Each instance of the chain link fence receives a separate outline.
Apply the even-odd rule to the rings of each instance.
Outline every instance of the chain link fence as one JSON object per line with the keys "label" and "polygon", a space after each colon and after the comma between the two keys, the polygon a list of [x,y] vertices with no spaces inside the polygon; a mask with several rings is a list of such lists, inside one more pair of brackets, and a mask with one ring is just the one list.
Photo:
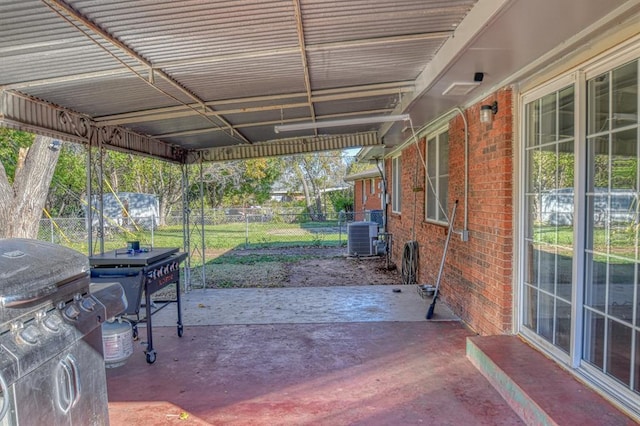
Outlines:
{"label": "chain link fence", "polygon": [[[228,208],[226,209],[208,209],[203,212],[193,210],[190,214],[190,238],[199,238],[203,235],[205,248],[231,249],[240,247],[244,248],[302,246],[344,246],[347,241],[347,226],[350,222],[366,220],[381,222],[381,211],[340,212],[333,214],[313,215],[294,210],[254,208]],[[104,218],[104,249],[108,250],[125,247],[128,241],[140,241],[141,246],[154,247],[183,247],[183,217],[181,213],[164,218],[164,224],[158,218],[150,217]],[[88,253],[87,218],[49,218],[41,220],[38,238],[43,240],[70,247],[82,252]],[[93,236],[94,252],[100,251],[97,245],[99,239],[97,222],[94,218]]]}

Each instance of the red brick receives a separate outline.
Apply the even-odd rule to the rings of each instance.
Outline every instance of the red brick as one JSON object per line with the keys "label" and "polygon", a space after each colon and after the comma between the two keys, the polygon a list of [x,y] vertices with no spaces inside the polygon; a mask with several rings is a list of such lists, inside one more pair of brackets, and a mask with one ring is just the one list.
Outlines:
{"label": "red brick", "polygon": [[[513,136],[512,91],[507,88],[498,91],[465,111],[469,126],[469,172],[468,227],[470,238],[468,242],[462,242],[457,234],[452,235],[441,285],[442,297],[462,319],[481,335],[509,333],[512,327],[513,232],[512,228],[513,210],[512,200],[513,192],[512,174],[513,170]],[[393,259],[400,266],[405,243],[414,237],[413,228],[415,222],[415,238],[419,243],[419,260],[418,283],[435,283],[445,242],[446,227],[424,221],[425,191],[413,192],[414,182],[419,186],[424,186],[424,169],[421,161],[416,162],[417,154],[415,145],[410,145],[402,152],[402,214],[390,214],[388,227],[394,238]],[[450,147],[449,210],[454,199],[460,200],[454,229],[462,230],[464,214],[464,122],[459,115],[450,120],[449,135]],[[499,102],[499,110],[492,124],[479,124],[479,110],[481,105],[495,101]],[[387,176],[391,176],[391,159],[386,162]],[[425,140],[421,139],[420,150],[424,152]]]}

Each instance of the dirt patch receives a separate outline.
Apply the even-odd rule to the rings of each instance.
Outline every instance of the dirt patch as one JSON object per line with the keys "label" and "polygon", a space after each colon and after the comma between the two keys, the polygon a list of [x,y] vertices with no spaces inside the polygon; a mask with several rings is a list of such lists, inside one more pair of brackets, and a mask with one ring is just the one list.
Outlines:
{"label": "dirt patch", "polygon": [[399,271],[391,263],[388,268],[385,257],[366,257],[358,258],[346,256],[346,248],[332,248],[302,247],[298,248],[236,250],[215,253],[207,252],[208,258],[215,257],[206,267],[206,286],[210,288],[288,287],[375,285],[385,284],[392,285],[400,284],[402,280]]}

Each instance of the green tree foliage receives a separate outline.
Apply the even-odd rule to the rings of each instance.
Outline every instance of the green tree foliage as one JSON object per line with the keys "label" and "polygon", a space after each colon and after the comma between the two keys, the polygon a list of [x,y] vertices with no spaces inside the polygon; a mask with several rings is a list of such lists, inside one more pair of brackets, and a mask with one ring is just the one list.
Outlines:
{"label": "green tree foliage", "polygon": [[56,167],[47,199],[46,208],[51,216],[64,217],[75,217],[83,215],[86,184],[86,156],[84,147],[80,145],[69,143],[63,143]]}
{"label": "green tree foliage", "polygon": [[305,199],[305,206],[312,219],[322,219],[326,213],[325,209],[326,203],[325,195],[330,188],[343,187],[347,166],[340,151],[323,152],[297,155],[286,158],[282,182],[293,192],[303,192]]}
{"label": "green tree foliage", "polygon": [[230,205],[236,203],[241,199],[248,199],[252,205],[258,205],[262,204],[270,198],[271,188],[276,179],[280,178],[282,160],[278,158],[262,158],[243,161],[244,165],[243,177],[241,184],[238,188],[232,188],[226,198]]}
{"label": "green tree foliage", "polygon": [[[564,152],[560,150],[557,154],[554,150],[540,150],[534,152],[532,156],[532,172],[531,189],[535,192],[544,192],[550,190],[564,188],[570,188],[574,186],[575,160],[575,155],[573,151]],[[607,188],[626,189],[636,188],[638,164],[638,160],[634,153],[627,155],[609,155],[608,150],[604,149],[602,153],[595,155],[593,159],[593,175],[592,180],[594,188]]]}
{"label": "green tree foliage", "polygon": [[6,128],[0,128],[0,159],[5,170],[9,183],[13,183],[16,166],[18,161],[19,149],[30,147],[34,140],[34,135],[29,133],[14,130]]}
{"label": "green tree foliage", "polygon": [[134,192],[156,195],[160,208],[160,223],[164,224],[166,218],[177,208],[181,208],[182,190],[182,166],[157,159],[113,151],[106,151],[103,161],[103,172],[105,179],[105,191],[122,192]]}
{"label": "green tree foliage", "polygon": [[376,167],[374,163],[352,161],[352,162],[348,164],[346,173],[349,175],[358,173],[366,171],[372,169],[376,169]]}
{"label": "green tree foliage", "polygon": [[272,185],[281,176],[282,158],[262,158],[256,159],[229,161],[221,163],[205,164],[203,174],[204,190],[208,206],[216,208],[225,205],[260,205],[269,199]]}
{"label": "green tree foliage", "polygon": [[531,190],[535,192],[543,192],[555,189],[573,187],[574,183],[575,163],[575,156],[573,152],[563,152],[556,154],[555,150],[552,151],[546,150],[535,151],[532,155],[531,172],[532,177],[531,182]]}
{"label": "green tree foliage", "polygon": [[[219,207],[225,205],[262,205],[269,199],[274,182],[278,180],[294,193],[305,192],[307,211],[320,216],[325,213],[327,204],[336,211],[352,209],[353,197],[351,191],[326,192],[328,188],[342,187],[347,166],[352,163],[352,157],[344,157],[342,152],[336,151],[285,157],[253,159],[203,164],[204,195],[206,207]],[[160,200],[161,222],[176,209],[181,209],[182,185],[182,167],[178,165],[155,159],[109,150],[103,152],[102,172],[105,192],[135,192],[153,194]],[[64,142],[55,171],[45,206],[51,216],[82,216],[85,211],[87,164],[87,146]],[[0,128],[0,157],[10,183],[13,179],[20,149],[31,146],[35,136],[29,133]],[[199,173],[194,173],[196,167],[190,166],[191,198],[199,200]],[[93,170],[98,171],[98,156],[95,148],[92,153]],[[94,176],[93,186],[97,189],[97,182]]]}
{"label": "green tree foliage", "polygon": [[332,205],[335,212],[346,211],[344,212],[349,212],[353,211],[354,207],[354,201],[353,186],[345,189],[337,191],[332,191],[328,193],[328,197]]}

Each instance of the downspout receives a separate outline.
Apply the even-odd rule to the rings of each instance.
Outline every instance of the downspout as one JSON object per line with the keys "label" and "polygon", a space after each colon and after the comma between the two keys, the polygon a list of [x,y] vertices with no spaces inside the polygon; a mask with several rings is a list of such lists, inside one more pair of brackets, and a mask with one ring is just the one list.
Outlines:
{"label": "downspout", "polygon": [[463,228],[460,232],[461,240],[465,242],[469,240],[468,221],[468,189],[469,163],[468,159],[469,155],[469,142],[468,123],[464,111],[460,107],[456,107],[456,109],[462,118],[464,123],[464,135],[465,139],[464,150],[464,219]]}
{"label": "downspout", "polygon": [[383,210],[383,232],[387,232],[387,205],[388,207],[387,198],[387,181],[385,172],[380,166],[380,160],[375,158],[376,167],[380,173],[383,190],[382,197],[382,204],[381,206]]}

